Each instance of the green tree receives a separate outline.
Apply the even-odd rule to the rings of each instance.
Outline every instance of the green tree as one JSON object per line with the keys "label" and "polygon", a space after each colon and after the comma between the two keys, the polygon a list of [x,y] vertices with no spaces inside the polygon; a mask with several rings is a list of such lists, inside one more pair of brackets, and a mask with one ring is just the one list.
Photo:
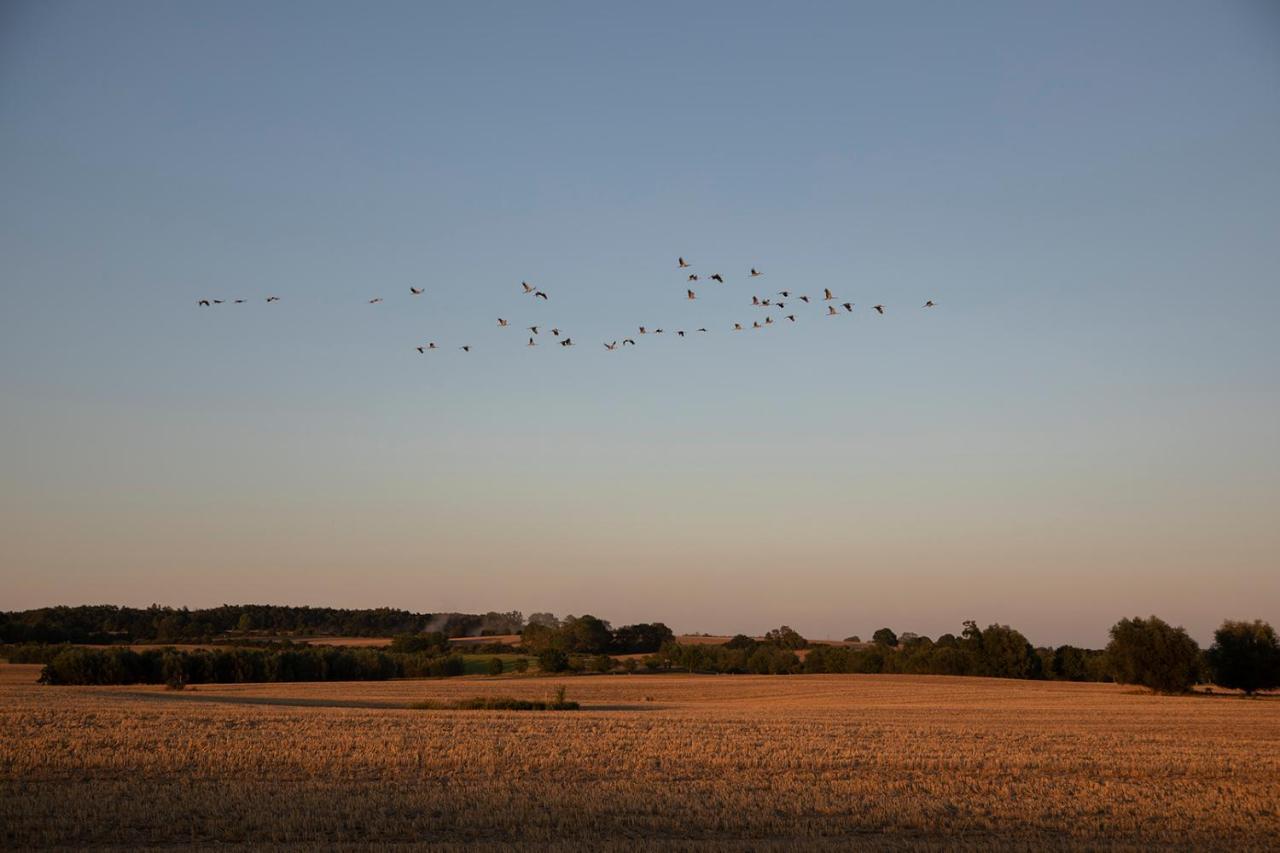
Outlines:
{"label": "green tree", "polygon": [[1214,683],[1224,687],[1243,690],[1249,696],[1258,691],[1280,687],[1280,647],[1275,630],[1266,622],[1259,620],[1251,622],[1226,620],[1214,634],[1214,643],[1208,651],[1206,657]]}
{"label": "green tree", "polygon": [[1106,652],[1111,671],[1118,683],[1142,685],[1160,693],[1185,692],[1195,683],[1200,661],[1200,651],[1194,640],[1180,627],[1174,628],[1154,615],[1146,619],[1139,618],[1123,619],[1110,629],[1110,640]]}
{"label": "green tree", "polygon": [[898,645],[898,638],[894,631],[887,627],[876,629],[872,636],[872,641],[877,645],[884,647],[894,647]]}
{"label": "green tree", "polygon": [[498,657],[492,657],[487,664],[487,671],[490,676],[502,675],[505,669],[504,661]]}
{"label": "green tree", "polygon": [[784,625],[765,633],[765,641],[786,649],[802,649],[808,647],[808,641],[796,631],[788,626]]}
{"label": "green tree", "polygon": [[537,658],[540,670],[544,672],[562,672],[569,669],[569,659],[566,653],[558,649],[551,648],[543,651],[538,654]]}

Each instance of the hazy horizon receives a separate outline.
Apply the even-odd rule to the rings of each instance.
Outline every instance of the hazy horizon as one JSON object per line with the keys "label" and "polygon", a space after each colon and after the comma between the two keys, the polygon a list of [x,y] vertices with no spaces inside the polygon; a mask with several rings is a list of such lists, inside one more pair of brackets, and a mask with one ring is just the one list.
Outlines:
{"label": "hazy horizon", "polygon": [[[661,619],[677,631],[758,632],[786,623],[812,638],[839,638],[884,626],[936,636],[970,620],[1011,624],[1038,645],[1101,645],[1118,618],[1155,613],[1206,643],[1223,618],[1280,620],[1280,335],[1280,97],[1280,10],[1272,3],[1063,4],[588,5],[11,2],[0,11],[0,578],[0,610],[78,603],[202,605],[238,602],[465,612],[511,609],[597,615],[618,624]],[[856,305],[854,313],[734,335],[726,324],[757,319],[749,296],[829,288]],[[688,303],[677,255],[728,280]],[[564,326],[580,346],[524,349],[524,325]],[[615,353],[600,347],[646,323],[669,333]],[[546,303],[520,294],[522,279],[549,291]],[[713,332],[678,340],[669,331],[702,325]],[[249,302],[198,308],[208,297]]]}

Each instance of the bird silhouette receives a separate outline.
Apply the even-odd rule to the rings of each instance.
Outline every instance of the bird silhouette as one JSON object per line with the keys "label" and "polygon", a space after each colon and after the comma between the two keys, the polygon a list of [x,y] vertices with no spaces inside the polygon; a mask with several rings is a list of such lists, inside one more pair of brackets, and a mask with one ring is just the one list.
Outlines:
{"label": "bird silhouette", "polygon": [[678,330],[677,333],[678,336],[683,338],[686,334],[684,330]]}
{"label": "bird silhouette", "polygon": [[640,334],[643,335],[647,334],[646,327],[644,326],[639,326],[638,329]]}
{"label": "bird silhouette", "polygon": [[202,299],[198,301],[198,306],[208,307],[211,305],[210,301],[207,299]]}
{"label": "bird silhouette", "polygon": [[409,290],[412,295],[422,295],[424,292],[424,288],[417,288],[410,286]]}
{"label": "bird silhouette", "polygon": [[734,323],[733,326],[733,330],[735,331],[739,331],[743,328],[741,324],[739,323]]}
{"label": "bird silhouette", "polygon": [[724,281],[721,275],[717,273],[712,275],[708,277],[713,280],[723,284]]}
{"label": "bird silhouette", "polygon": [[571,338],[567,338],[564,340],[559,342],[561,346],[567,347],[569,346],[573,346],[573,342],[572,342]]}
{"label": "bird silhouette", "polygon": [[220,299],[214,299],[212,300],[213,304],[218,305],[223,304],[224,300]]}
{"label": "bird silhouette", "polygon": [[765,325],[772,325],[773,323],[772,318],[768,316],[767,316],[765,320]]}
{"label": "bird silhouette", "polygon": [[554,336],[558,337],[560,334],[560,330],[557,328],[552,328],[551,331]]}
{"label": "bird silhouette", "polygon": [[236,299],[232,301],[235,303],[233,304],[242,304],[246,302],[246,300],[244,299]]}
{"label": "bird silhouette", "polygon": [[529,337],[528,341],[527,346],[532,347],[537,345],[533,337]]}
{"label": "bird silhouette", "polygon": [[758,296],[752,295],[752,306],[757,306],[761,305],[761,303]]}
{"label": "bird silhouette", "polygon": [[370,299],[368,304],[377,304],[383,302],[383,298],[372,298],[374,299]]}
{"label": "bird silhouette", "polygon": [[696,296],[693,290],[689,289],[687,292],[687,300],[695,300]]}
{"label": "bird silhouette", "polygon": [[828,316],[837,316],[838,312],[835,306],[828,306]]}
{"label": "bird silhouette", "polygon": [[636,343],[633,339],[627,338],[622,341],[622,345],[631,345],[635,347]]}
{"label": "bird silhouette", "polygon": [[281,297],[275,296],[269,296],[265,299],[267,303],[279,302]]}
{"label": "bird silhouette", "polygon": [[884,305],[877,305],[873,306],[874,310],[878,313],[882,315],[884,314]]}
{"label": "bird silhouette", "polygon": [[535,335],[539,334],[538,330],[538,326],[534,326],[527,327],[529,331],[530,331]]}
{"label": "bird silhouette", "polygon": [[935,303],[931,300],[929,300],[921,307],[928,308],[935,307]]}
{"label": "bird silhouette", "polygon": [[691,282],[694,282],[699,280],[698,276],[695,274],[690,274],[687,280]]}
{"label": "bird silhouette", "polygon": [[789,298],[790,296],[790,292],[788,291],[779,291],[778,294],[779,295],[785,298]]}
{"label": "bird silhouette", "polygon": [[606,350],[612,351],[616,349],[618,345],[618,341],[615,341],[611,343],[604,343],[603,345]]}
{"label": "bird silhouette", "polygon": [[835,298],[832,292],[829,288],[824,288],[824,300],[830,301]]}
{"label": "bird silhouette", "polygon": [[544,300],[544,301],[549,299],[548,295],[542,291],[535,291],[534,296],[536,298],[540,298]]}
{"label": "bird silhouette", "polygon": [[792,322],[796,321],[795,315],[786,315],[786,319],[787,319]]}
{"label": "bird silhouette", "polygon": [[854,303],[846,302],[842,304],[847,312],[851,312]]}
{"label": "bird silhouette", "polygon": [[458,348],[465,352],[470,352],[471,348],[470,345],[463,345]]}
{"label": "bird silhouette", "polygon": [[753,267],[750,271],[749,275],[752,277],[757,277],[763,274]]}
{"label": "bird silhouette", "polygon": [[801,301],[806,304],[810,303],[810,298],[806,295],[803,295],[796,297]]}
{"label": "bird silhouette", "polygon": [[679,268],[686,268],[690,266],[683,257],[679,257],[678,262]]}
{"label": "bird silhouette", "polygon": [[753,327],[754,329],[758,329],[762,328],[761,324],[757,321],[753,321]]}
{"label": "bird silhouette", "polygon": [[498,318],[497,321],[499,327],[507,327],[509,324],[507,320],[502,318]]}
{"label": "bird silhouette", "polygon": [[697,331],[701,333],[705,333],[708,331],[706,327],[701,327],[696,330]]}
{"label": "bird silhouette", "polygon": [[521,281],[523,292],[527,294],[535,292],[535,288],[530,285],[526,282]]}

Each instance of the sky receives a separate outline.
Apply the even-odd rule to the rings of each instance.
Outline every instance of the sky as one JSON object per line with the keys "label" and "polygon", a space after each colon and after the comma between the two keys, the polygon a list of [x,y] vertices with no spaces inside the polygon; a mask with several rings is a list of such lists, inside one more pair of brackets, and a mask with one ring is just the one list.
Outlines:
{"label": "sky", "polygon": [[[10,2],[0,17],[0,609],[97,602],[201,606],[243,602],[594,614],[620,624],[661,619],[679,631],[760,632],[785,623],[812,637],[865,636],[881,625],[936,636],[971,620],[1012,624],[1036,643],[1101,645],[1118,618],[1155,613],[1206,641],[1223,618],[1280,620],[1280,8],[1271,2],[381,3]],[[730,324],[764,319],[749,297],[829,288],[855,309],[835,319],[795,302],[797,321],[734,334]],[[726,278],[688,302],[677,256]],[[561,327],[577,346],[553,346],[548,327]],[[548,292],[545,303],[521,294],[522,279]],[[609,352],[600,344],[630,336],[639,345]],[[202,309],[199,298],[248,299]],[[542,346],[523,346],[534,323]]]}

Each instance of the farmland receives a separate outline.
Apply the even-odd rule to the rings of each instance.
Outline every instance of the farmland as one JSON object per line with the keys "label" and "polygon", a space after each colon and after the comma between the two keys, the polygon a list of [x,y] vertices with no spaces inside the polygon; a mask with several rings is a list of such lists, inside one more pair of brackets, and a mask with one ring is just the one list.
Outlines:
{"label": "farmland", "polygon": [[[0,839],[6,847],[138,846],[178,844],[374,848],[401,843],[471,844],[494,849],[519,841],[553,849],[612,849],[695,840],[712,849],[903,849],[924,844],[959,849],[1130,848],[1169,845],[1187,848],[1262,849],[1280,835],[1280,699],[1221,696],[1162,697],[1115,685],[890,675],[736,676],[461,677],[447,680],[204,686],[175,693],[156,687],[51,687],[32,684],[39,667],[0,666]],[[411,702],[449,703],[482,696],[544,700],[560,685],[583,710],[565,713],[411,710]]]}

